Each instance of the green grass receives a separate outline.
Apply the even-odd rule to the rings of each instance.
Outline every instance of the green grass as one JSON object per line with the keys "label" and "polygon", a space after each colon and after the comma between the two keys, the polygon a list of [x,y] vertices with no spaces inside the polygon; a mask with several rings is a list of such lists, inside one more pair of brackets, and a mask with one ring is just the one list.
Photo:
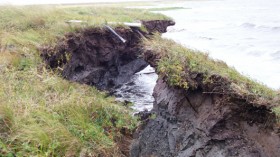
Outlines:
{"label": "green grass", "polygon": [[[130,115],[129,110],[124,108],[121,104],[116,103],[113,98],[105,98],[105,94],[101,93],[92,87],[69,82],[56,75],[51,73],[44,69],[39,70],[31,68],[27,70],[8,69],[2,70],[2,75],[0,80],[1,90],[0,106],[1,110],[0,115],[0,124],[4,133],[9,135],[0,137],[4,142],[10,151],[16,153],[17,156],[53,156],[51,155],[63,156],[67,154],[72,154],[77,155],[80,151],[85,150],[90,153],[101,154],[112,153],[117,152],[117,148],[113,140],[120,135],[119,131],[123,128],[131,130],[135,127],[136,121]],[[116,119],[115,123],[112,119]]]}
{"label": "green grass", "polygon": [[[12,44],[15,42],[25,45],[29,43],[33,45],[39,42],[40,43],[45,42],[49,43],[49,42],[57,39],[57,36],[61,36],[66,32],[72,31],[77,28],[92,26],[92,27],[96,26],[97,27],[102,25],[108,22],[132,22],[140,20],[167,19],[169,19],[165,16],[160,14],[153,14],[148,11],[144,10],[134,9],[99,7],[92,7],[88,6],[84,7],[61,7],[49,6],[41,7],[43,6],[13,7],[5,7],[1,6],[0,9],[0,20],[1,18],[0,26],[1,30],[0,34],[2,38],[1,45],[7,45]],[[64,22],[70,20],[81,20],[86,23],[80,24],[73,24],[72,28]]]}
{"label": "green grass", "polygon": [[280,128],[280,106],[277,107],[276,106],[273,110],[274,114],[275,112],[278,119],[278,123]]}
{"label": "green grass", "polygon": [[151,40],[144,40],[143,42],[145,49],[161,57],[157,64],[157,70],[161,76],[166,76],[170,85],[183,87],[187,89],[190,88],[196,88],[196,85],[189,81],[190,75],[189,77],[190,72],[193,73],[203,73],[203,83],[206,84],[211,83],[211,76],[216,75],[222,76],[231,82],[230,88],[237,94],[246,96],[247,95],[254,96],[258,102],[262,104],[266,103],[270,105],[279,105],[279,94],[275,91],[261,83],[255,81],[241,74],[233,68],[228,66],[224,62],[217,60],[213,60],[205,53],[185,48],[182,45],[178,44],[171,40],[161,38],[158,34]]}
{"label": "green grass", "polygon": [[[129,131],[133,130],[136,126],[136,121],[131,115],[131,111],[115,101],[114,98],[107,98],[104,93],[97,90],[93,87],[70,82],[62,79],[57,73],[46,69],[39,55],[38,48],[43,45],[55,45],[58,38],[63,37],[65,33],[86,27],[99,27],[108,22],[130,22],[139,20],[168,19],[165,16],[135,9],[131,9],[88,6],[79,7],[71,6],[28,6],[24,7],[2,6],[0,8],[0,122],[0,156],[10,156],[13,154],[17,156],[77,156],[81,155],[96,156],[121,156],[119,148],[115,142],[121,135],[120,130],[124,128]],[[86,21],[82,24],[73,24],[69,25],[64,22],[73,19]]]}

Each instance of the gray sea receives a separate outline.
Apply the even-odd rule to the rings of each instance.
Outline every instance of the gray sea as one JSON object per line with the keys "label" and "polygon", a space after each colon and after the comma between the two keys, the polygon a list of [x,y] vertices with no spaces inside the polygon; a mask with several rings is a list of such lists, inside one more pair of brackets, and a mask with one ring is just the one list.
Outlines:
{"label": "gray sea", "polygon": [[[163,11],[155,11],[171,17],[175,20],[176,25],[168,28],[168,32],[163,35],[163,37],[175,40],[176,42],[180,43],[189,48],[203,51],[209,54],[210,57],[221,60],[225,62],[236,69],[241,73],[257,81],[275,89],[280,89],[280,0],[209,0],[207,1],[195,0],[169,4],[159,4],[156,6],[143,6],[139,8],[151,8],[182,7],[178,9]],[[134,91],[132,94],[138,91],[146,93],[141,97],[127,98],[136,104],[133,108],[138,111],[152,108],[153,97],[151,97],[153,87],[156,81],[157,76],[143,75],[136,74],[134,80],[136,86],[130,86]],[[128,88],[125,84],[122,88]],[[125,91],[121,91],[129,96]]]}
{"label": "gray sea", "polygon": [[280,89],[280,0],[221,0],[217,1],[188,1],[178,4],[173,4],[173,6],[183,7],[187,9],[164,11],[162,13],[173,18],[176,22],[175,26],[169,28],[169,32],[163,35],[164,37],[169,38],[181,43],[187,47],[208,52],[212,58],[223,60],[229,65],[237,69],[239,72],[265,84],[270,87],[276,89]]}
{"label": "gray sea", "polygon": [[[162,35],[163,37],[175,40],[176,42],[180,43],[189,48],[200,50],[208,53],[212,58],[222,60],[239,71],[239,72],[272,88],[276,89],[280,89],[280,0],[189,0],[185,1],[171,1],[159,2],[158,4],[150,6],[142,6],[136,8],[155,8],[178,7],[182,9],[176,9],[156,12],[161,13],[173,18],[177,25],[168,28],[168,32]],[[133,108],[137,111],[141,111],[146,109],[150,110],[152,107],[153,99],[152,95],[153,89],[156,83],[157,75],[154,73],[149,73],[154,70],[150,67],[134,75],[130,82],[116,90],[117,99],[130,101],[135,103]],[[11,4],[27,4],[56,3],[98,2],[108,2],[135,1],[133,0],[107,0],[103,1],[99,0],[43,0],[39,1],[33,0],[0,0],[0,4],[6,3]],[[130,7],[135,8],[135,6]]]}

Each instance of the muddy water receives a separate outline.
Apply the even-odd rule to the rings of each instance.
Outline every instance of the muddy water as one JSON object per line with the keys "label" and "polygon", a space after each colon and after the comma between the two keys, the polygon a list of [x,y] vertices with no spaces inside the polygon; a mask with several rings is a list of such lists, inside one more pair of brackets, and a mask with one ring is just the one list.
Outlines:
{"label": "muddy water", "polygon": [[131,80],[131,81],[116,89],[114,93],[116,94],[114,94],[117,98],[117,100],[121,101],[125,101],[125,100],[133,103],[133,104],[132,108],[137,112],[145,110],[151,110],[153,106],[153,103],[154,99],[152,95],[154,87],[155,87],[156,81],[158,77],[156,73],[155,74],[154,69],[149,66],[148,67],[141,71],[135,74]]}

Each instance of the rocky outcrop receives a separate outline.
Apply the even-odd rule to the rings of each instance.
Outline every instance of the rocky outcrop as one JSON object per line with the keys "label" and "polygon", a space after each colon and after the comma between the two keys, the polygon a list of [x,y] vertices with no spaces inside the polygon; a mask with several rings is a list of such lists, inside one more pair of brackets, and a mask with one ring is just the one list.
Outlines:
{"label": "rocky outcrop", "polygon": [[203,88],[191,89],[187,90],[176,87],[172,87],[167,84],[165,79],[161,78],[157,82],[154,92],[155,101],[153,111],[157,118],[146,119],[140,127],[136,135],[136,139],[131,146],[131,157],[148,157],[152,156],[159,157],[227,157],[231,156],[262,157],[277,157],[280,153],[280,139],[274,128],[275,120],[275,115],[268,109],[264,106],[256,106],[247,103],[243,99],[228,97],[227,95],[206,93]]}
{"label": "rocky outcrop", "polygon": [[53,47],[47,46],[41,48],[42,56],[48,66],[53,69],[57,68],[62,70],[62,74],[66,79],[95,86],[100,89],[110,89],[127,82],[131,77],[134,74],[145,68],[149,64],[140,57],[141,53],[141,49],[140,40],[144,37],[148,38],[153,32],[165,32],[167,27],[176,24],[169,20],[160,21],[156,20],[157,21],[142,21],[143,25],[147,28],[148,32],[145,32],[138,28],[128,28],[118,27],[114,29],[120,36],[126,40],[124,44],[117,36],[105,28],[90,28],[67,34],[65,37],[58,42],[59,44]]}

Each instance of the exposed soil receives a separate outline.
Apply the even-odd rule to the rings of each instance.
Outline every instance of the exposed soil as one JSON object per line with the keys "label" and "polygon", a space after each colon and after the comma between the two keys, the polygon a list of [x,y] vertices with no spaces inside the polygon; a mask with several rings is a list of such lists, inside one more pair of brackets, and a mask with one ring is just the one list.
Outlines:
{"label": "exposed soil", "polygon": [[[160,77],[154,90],[154,95],[155,100],[152,112],[155,116],[152,118],[147,118],[148,113],[144,114],[143,122],[135,134],[135,139],[131,148],[131,157],[148,157],[152,156],[159,157],[227,157],[231,156],[248,157],[277,157],[280,153],[280,140],[279,127],[276,126],[276,115],[270,110],[273,105],[270,101],[266,101],[259,97],[251,95],[244,95],[233,88],[232,84],[229,80],[218,75],[213,75],[209,78],[210,82],[203,82],[203,73],[198,73],[190,72],[186,66],[185,72],[189,74],[185,78],[191,88],[185,89],[178,87],[168,86],[166,77]],[[155,68],[160,57],[148,50],[143,52],[145,60]]]}
{"label": "exposed soil", "polygon": [[[143,38],[149,38],[154,32],[165,33],[167,27],[176,24],[172,21],[168,20],[161,21],[158,20],[154,21],[142,21],[142,24],[146,27],[147,31],[143,31],[139,28],[128,28],[118,27],[114,29],[120,36],[126,40],[125,44],[115,35],[106,28],[89,28],[72,33],[66,34],[64,38],[58,40],[58,44],[54,46],[44,46],[40,48],[41,56],[49,68],[60,71],[63,77],[68,80],[95,86],[99,89],[104,90],[111,90],[111,89],[128,82],[134,74],[144,69],[149,64],[142,58],[142,49],[140,43]],[[124,156],[129,156],[130,150],[130,146],[132,139],[132,133],[124,129],[121,132],[122,136],[116,139],[115,140],[118,147]]]}
{"label": "exposed soil", "polygon": [[67,34],[64,38],[59,41],[57,45],[53,47],[47,46],[41,48],[42,56],[46,63],[51,68],[62,68],[62,74],[66,79],[95,86],[100,89],[107,89],[107,90],[125,83],[130,80],[131,76],[145,68],[149,64],[140,57],[141,53],[141,45],[139,45],[141,38],[145,37],[147,38],[154,32],[158,32],[162,33],[165,32],[167,27],[176,24],[172,21],[167,20],[163,21],[142,21],[143,25],[147,27],[148,32],[141,31],[139,28],[127,28],[119,27],[114,29],[120,36],[126,40],[125,44],[115,35],[106,28],[90,28],[76,32]]}
{"label": "exposed soil", "polygon": [[149,33],[150,32],[156,32],[165,33],[167,31],[167,27],[171,25],[175,25],[175,22],[172,21],[166,22],[162,20],[155,20],[151,21],[144,21],[142,22],[145,26]]}
{"label": "exposed soil", "polygon": [[233,99],[227,95],[213,94],[205,94],[201,88],[185,91],[187,90],[171,87],[165,83],[164,79],[159,79],[154,90],[154,94],[155,100],[152,112],[157,115],[155,119],[146,119],[143,124],[139,129],[137,133],[131,149],[131,156],[136,157],[140,156],[145,157],[155,156],[170,157],[178,156],[179,157],[226,157],[230,156],[251,157],[275,157],[279,156],[280,150],[280,140],[279,136],[274,129],[275,120],[275,116],[270,110],[263,106],[258,107],[248,104],[243,99]]}
{"label": "exposed soil", "polygon": [[[202,74],[189,74],[190,78],[186,78],[192,87],[188,90],[177,87],[171,87],[166,82],[166,78],[160,77],[154,90],[153,96],[155,97],[154,107],[152,111],[140,114],[143,122],[135,134],[134,141],[129,152],[131,157],[148,157],[152,156],[159,157],[172,157],[176,156],[181,157],[226,157],[230,156],[253,157],[277,157],[280,153],[280,138],[275,127],[276,119],[275,115],[271,111],[270,106],[265,104],[252,97],[244,96],[234,92],[230,86],[229,81],[214,74],[211,85],[202,83]],[[133,28],[115,28],[115,31],[127,41],[124,43],[107,29],[95,28],[91,28],[68,34],[62,39],[54,47],[48,46],[41,48],[42,56],[48,66],[53,69],[61,69],[63,77],[69,80],[96,86],[97,88],[109,90],[126,82],[137,72],[143,69],[149,64],[156,68],[156,63],[160,56],[155,56],[151,53],[147,53],[141,48],[140,41],[143,37],[149,38],[153,31],[157,31],[163,33],[169,25],[174,25],[173,21],[146,21],[142,23],[146,26],[148,32],[144,32],[139,29]],[[123,138],[117,139],[117,145],[123,148],[119,149],[128,157],[129,151],[128,146],[131,141],[130,135],[125,132]],[[220,94],[226,90],[229,94]]]}

